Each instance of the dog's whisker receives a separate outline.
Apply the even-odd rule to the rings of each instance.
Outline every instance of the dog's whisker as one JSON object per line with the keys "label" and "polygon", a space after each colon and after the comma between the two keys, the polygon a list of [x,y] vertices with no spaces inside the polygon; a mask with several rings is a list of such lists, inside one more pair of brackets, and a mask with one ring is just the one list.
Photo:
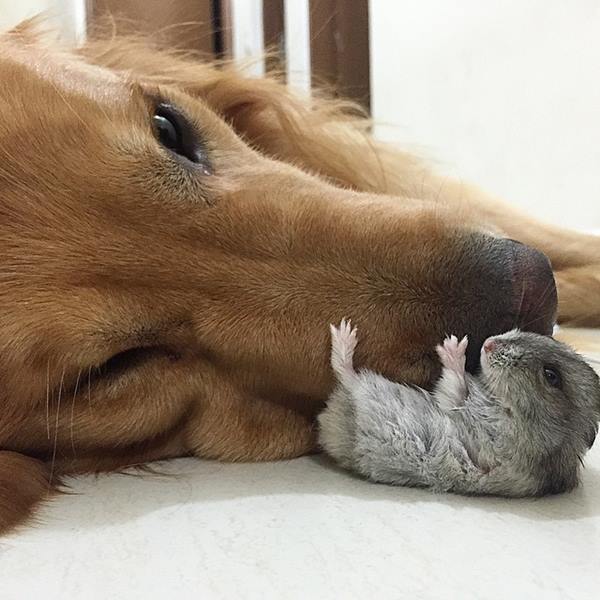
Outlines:
{"label": "dog's whisker", "polygon": [[515,316],[515,321],[512,328],[516,328],[518,325],[518,319],[522,309],[524,301],[525,295],[525,286],[524,281],[521,286],[521,295],[519,303],[518,309]]}
{"label": "dog's whisker", "polygon": [[[544,305],[549,295],[554,287],[552,282],[548,282],[544,290],[534,305],[533,304],[532,314],[537,314],[538,309]],[[537,318],[533,318],[528,321],[521,324],[520,327],[522,329],[526,328],[537,320]]]}
{"label": "dog's whisker", "polygon": [[47,439],[50,440],[50,418],[49,414],[50,396],[50,358],[47,362],[46,383],[46,419]]}
{"label": "dog's whisker", "polygon": [[60,414],[61,400],[63,389],[64,384],[65,368],[63,368],[59,388],[56,411],[54,437],[50,471],[49,480],[48,484],[50,489],[52,484],[55,466],[58,442],[58,437],[60,421]]}
{"label": "dog's whisker", "polygon": [[72,400],[71,408],[70,429],[71,446],[74,458],[76,453],[74,439],[74,426],[75,410],[75,406],[81,374],[82,370],[79,370],[76,381],[73,393]]}
{"label": "dog's whisker", "polygon": [[90,413],[92,411],[91,394],[91,372],[92,368],[90,367],[88,368],[87,389],[87,393],[88,407]]}

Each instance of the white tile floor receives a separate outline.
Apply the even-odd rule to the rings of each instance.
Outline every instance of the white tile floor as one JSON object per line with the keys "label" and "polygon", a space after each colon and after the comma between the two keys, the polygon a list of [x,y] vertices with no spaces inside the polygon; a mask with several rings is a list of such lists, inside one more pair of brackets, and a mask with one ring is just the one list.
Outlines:
{"label": "white tile floor", "polygon": [[[424,491],[383,486],[364,482],[336,469],[320,456],[273,464],[228,465],[190,459],[170,462],[162,468],[170,477],[113,475],[99,478],[80,478],[72,483],[76,495],[59,497],[45,510],[39,524],[0,541],[0,600],[128,599],[323,599],[376,598],[441,599],[597,599],[600,595],[600,442],[587,456],[582,486],[572,494],[535,500],[506,500],[437,495]],[[600,332],[584,333],[584,351],[600,346]]]}

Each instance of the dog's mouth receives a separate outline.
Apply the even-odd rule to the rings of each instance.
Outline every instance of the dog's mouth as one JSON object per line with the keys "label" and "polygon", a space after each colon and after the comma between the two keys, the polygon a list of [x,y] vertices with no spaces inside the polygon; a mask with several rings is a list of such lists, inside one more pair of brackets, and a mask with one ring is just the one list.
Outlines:
{"label": "dog's mouth", "polygon": [[171,347],[163,345],[152,345],[150,346],[139,346],[130,348],[112,355],[109,359],[99,365],[89,368],[87,380],[90,385],[106,382],[115,381],[143,368],[149,364],[159,360],[167,359],[171,362],[175,362],[181,358],[181,354]]}

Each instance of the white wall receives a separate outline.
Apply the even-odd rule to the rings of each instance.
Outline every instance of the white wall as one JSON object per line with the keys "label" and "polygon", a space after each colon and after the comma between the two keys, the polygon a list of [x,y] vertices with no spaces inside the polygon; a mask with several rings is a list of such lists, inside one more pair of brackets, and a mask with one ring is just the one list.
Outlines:
{"label": "white wall", "polygon": [[371,0],[372,89],[374,119],[380,123],[375,131],[383,138],[419,144],[422,152],[441,161],[448,172],[463,176],[553,222],[585,228],[600,228],[600,1],[588,0]]}
{"label": "white wall", "polygon": [[51,0],[0,0],[0,26],[3,30],[13,26],[23,19],[33,16],[39,12],[47,10],[53,3]]}
{"label": "white wall", "polygon": [[0,30],[4,30],[14,26],[22,20],[36,15],[44,12],[49,21],[55,25],[65,39],[81,39],[85,31],[85,0],[0,0]]}
{"label": "white wall", "polygon": [[232,54],[234,58],[244,64],[247,73],[257,77],[263,76],[265,71],[265,65],[262,55],[264,51],[263,10],[263,0],[230,0],[232,43]]}

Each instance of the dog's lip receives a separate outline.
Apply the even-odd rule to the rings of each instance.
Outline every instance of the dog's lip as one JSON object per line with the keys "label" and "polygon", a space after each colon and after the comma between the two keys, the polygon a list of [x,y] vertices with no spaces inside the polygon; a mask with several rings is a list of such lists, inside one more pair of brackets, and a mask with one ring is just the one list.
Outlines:
{"label": "dog's lip", "polygon": [[176,349],[165,345],[155,344],[153,345],[147,345],[133,346],[112,354],[109,358],[99,364],[94,365],[88,368],[89,375],[86,380],[85,384],[90,386],[100,382],[109,380],[113,381],[126,374],[139,369],[154,361],[161,359],[167,359],[172,362],[179,360],[182,356]]}

